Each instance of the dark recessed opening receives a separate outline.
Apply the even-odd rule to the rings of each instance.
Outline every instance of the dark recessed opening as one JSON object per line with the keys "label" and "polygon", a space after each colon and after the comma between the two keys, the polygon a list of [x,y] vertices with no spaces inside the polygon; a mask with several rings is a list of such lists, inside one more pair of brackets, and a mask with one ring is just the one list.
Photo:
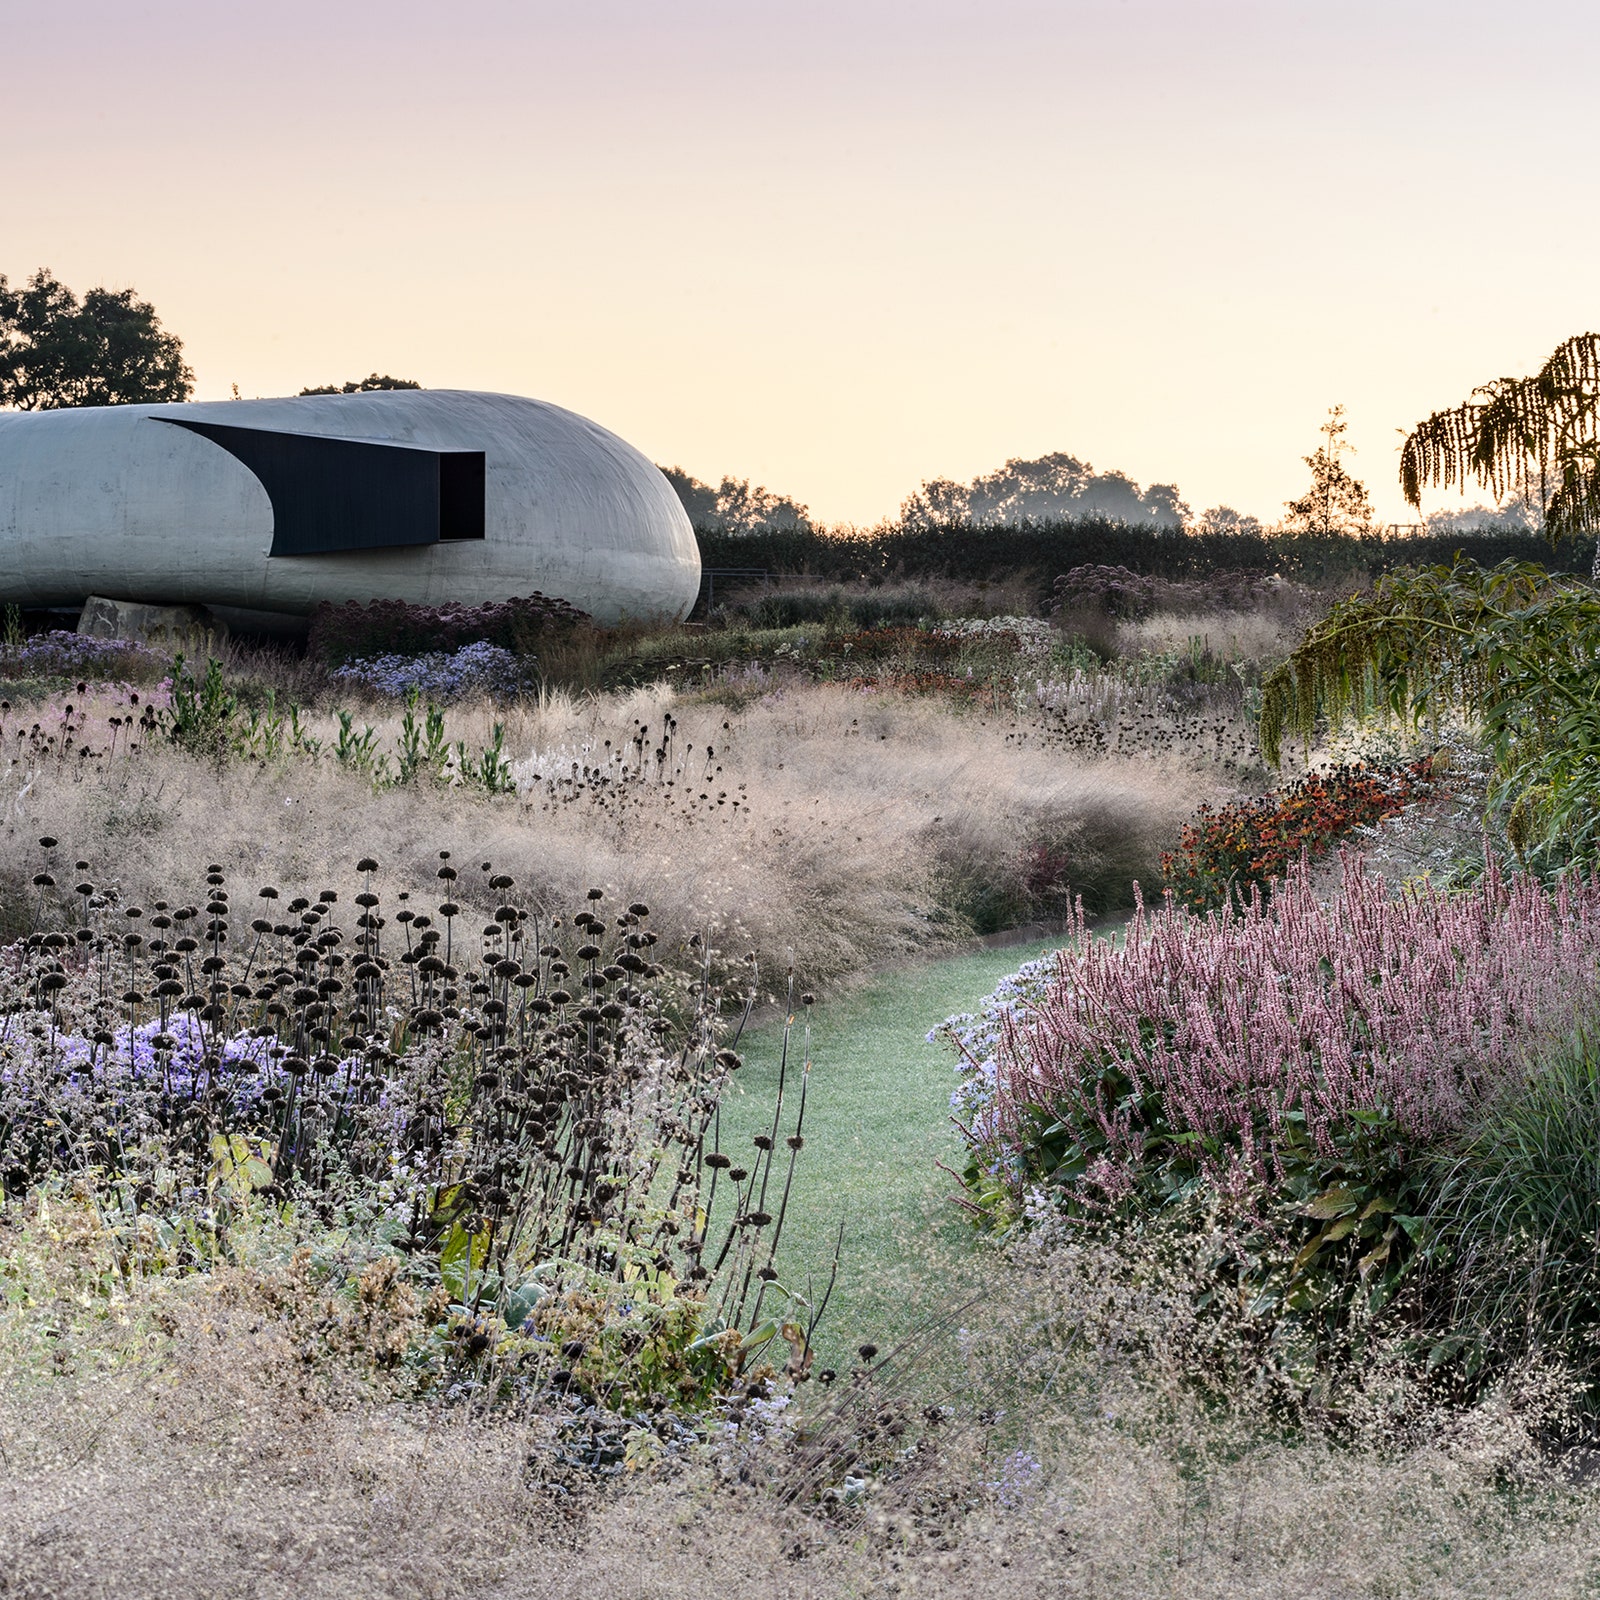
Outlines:
{"label": "dark recessed opening", "polygon": [[439,458],[439,537],[441,541],[482,540],[485,536],[485,488],[486,474],[485,453],[481,452],[441,452]]}
{"label": "dark recessed opening", "polygon": [[197,433],[228,451],[258,478],[273,505],[274,527],[271,555],[277,557],[425,545],[441,541],[482,540],[485,536],[485,457],[482,451],[442,451],[326,436],[293,434],[173,417],[157,418]]}

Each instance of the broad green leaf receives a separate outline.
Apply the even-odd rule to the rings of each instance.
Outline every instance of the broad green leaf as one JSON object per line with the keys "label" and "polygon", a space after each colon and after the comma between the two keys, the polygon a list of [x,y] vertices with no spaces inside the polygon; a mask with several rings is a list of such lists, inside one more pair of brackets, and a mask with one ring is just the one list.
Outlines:
{"label": "broad green leaf", "polygon": [[1364,1280],[1375,1268],[1384,1264],[1389,1258],[1391,1248],[1388,1241],[1380,1243],[1373,1251],[1360,1258],[1357,1264],[1358,1275]]}
{"label": "broad green leaf", "polygon": [[1291,1271],[1297,1273],[1316,1256],[1325,1241],[1324,1235],[1320,1232],[1298,1252],[1292,1264]]}
{"label": "broad green leaf", "polygon": [[489,1233],[487,1229],[470,1235],[460,1223],[456,1222],[441,1249],[439,1258],[441,1281],[449,1292],[458,1299],[464,1299],[470,1271],[482,1265],[488,1247]]}
{"label": "broad green leaf", "polygon": [[1325,1220],[1342,1216],[1354,1210],[1358,1202],[1359,1191],[1350,1188],[1336,1187],[1326,1191],[1305,1208],[1304,1214],[1314,1219]]}
{"label": "broad green leaf", "polygon": [[546,1285],[529,1279],[505,1297],[503,1314],[508,1327],[520,1328],[540,1303],[550,1292]]}

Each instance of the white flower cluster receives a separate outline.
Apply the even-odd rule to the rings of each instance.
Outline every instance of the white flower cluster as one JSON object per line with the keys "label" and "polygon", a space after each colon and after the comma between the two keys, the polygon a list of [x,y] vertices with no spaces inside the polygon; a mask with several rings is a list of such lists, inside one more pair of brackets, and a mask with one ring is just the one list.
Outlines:
{"label": "white flower cluster", "polygon": [[998,616],[1000,617],[959,619],[944,623],[933,631],[938,636],[976,642],[986,640],[1011,640],[1020,654],[1030,658],[1048,656],[1056,641],[1056,635],[1050,624],[1043,619],[1023,616]]}

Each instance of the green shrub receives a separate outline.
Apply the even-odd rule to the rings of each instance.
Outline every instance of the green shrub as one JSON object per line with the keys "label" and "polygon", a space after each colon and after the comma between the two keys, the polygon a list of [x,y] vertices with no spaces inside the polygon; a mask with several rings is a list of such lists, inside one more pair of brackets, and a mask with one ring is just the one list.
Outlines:
{"label": "green shrub", "polygon": [[243,733],[244,717],[237,695],[224,677],[219,661],[209,659],[203,677],[196,678],[181,652],[173,662],[169,708],[162,718],[162,729],[176,746],[193,754],[206,754],[222,759],[236,750]]}
{"label": "green shrub", "polygon": [[1370,592],[1345,599],[1309,630],[1289,660],[1264,678],[1259,726],[1261,753],[1274,764],[1290,739],[1309,745],[1322,726],[1390,719],[1414,726],[1458,714],[1480,727],[1497,769],[1488,795],[1520,864],[1551,874],[1600,861],[1600,600],[1593,586],[1533,563],[1506,561],[1487,569],[1461,557],[1453,565],[1389,572]]}

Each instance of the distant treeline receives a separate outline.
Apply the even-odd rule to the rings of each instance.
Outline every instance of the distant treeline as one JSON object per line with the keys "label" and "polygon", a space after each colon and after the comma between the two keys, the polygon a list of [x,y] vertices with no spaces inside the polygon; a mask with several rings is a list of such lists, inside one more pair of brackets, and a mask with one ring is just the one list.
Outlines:
{"label": "distant treeline", "polygon": [[1510,558],[1541,563],[1552,570],[1588,574],[1594,558],[1595,540],[1563,540],[1553,549],[1540,533],[1512,525],[1445,534],[1330,535],[1259,530],[1187,533],[1179,529],[1134,526],[1097,517],[996,527],[954,523],[914,527],[895,525],[847,536],[801,527],[739,534],[697,528],[703,566],[713,569],[764,569],[776,574],[805,574],[832,580],[936,577],[983,581],[1029,572],[1047,587],[1055,576],[1084,564],[1120,565],[1142,574],[1169,579],[1198,578],[1224,570],[1272,573],[1314,585],[1376,574],[1398,565],[1450,563],[1459,552],[1486,566]]}

